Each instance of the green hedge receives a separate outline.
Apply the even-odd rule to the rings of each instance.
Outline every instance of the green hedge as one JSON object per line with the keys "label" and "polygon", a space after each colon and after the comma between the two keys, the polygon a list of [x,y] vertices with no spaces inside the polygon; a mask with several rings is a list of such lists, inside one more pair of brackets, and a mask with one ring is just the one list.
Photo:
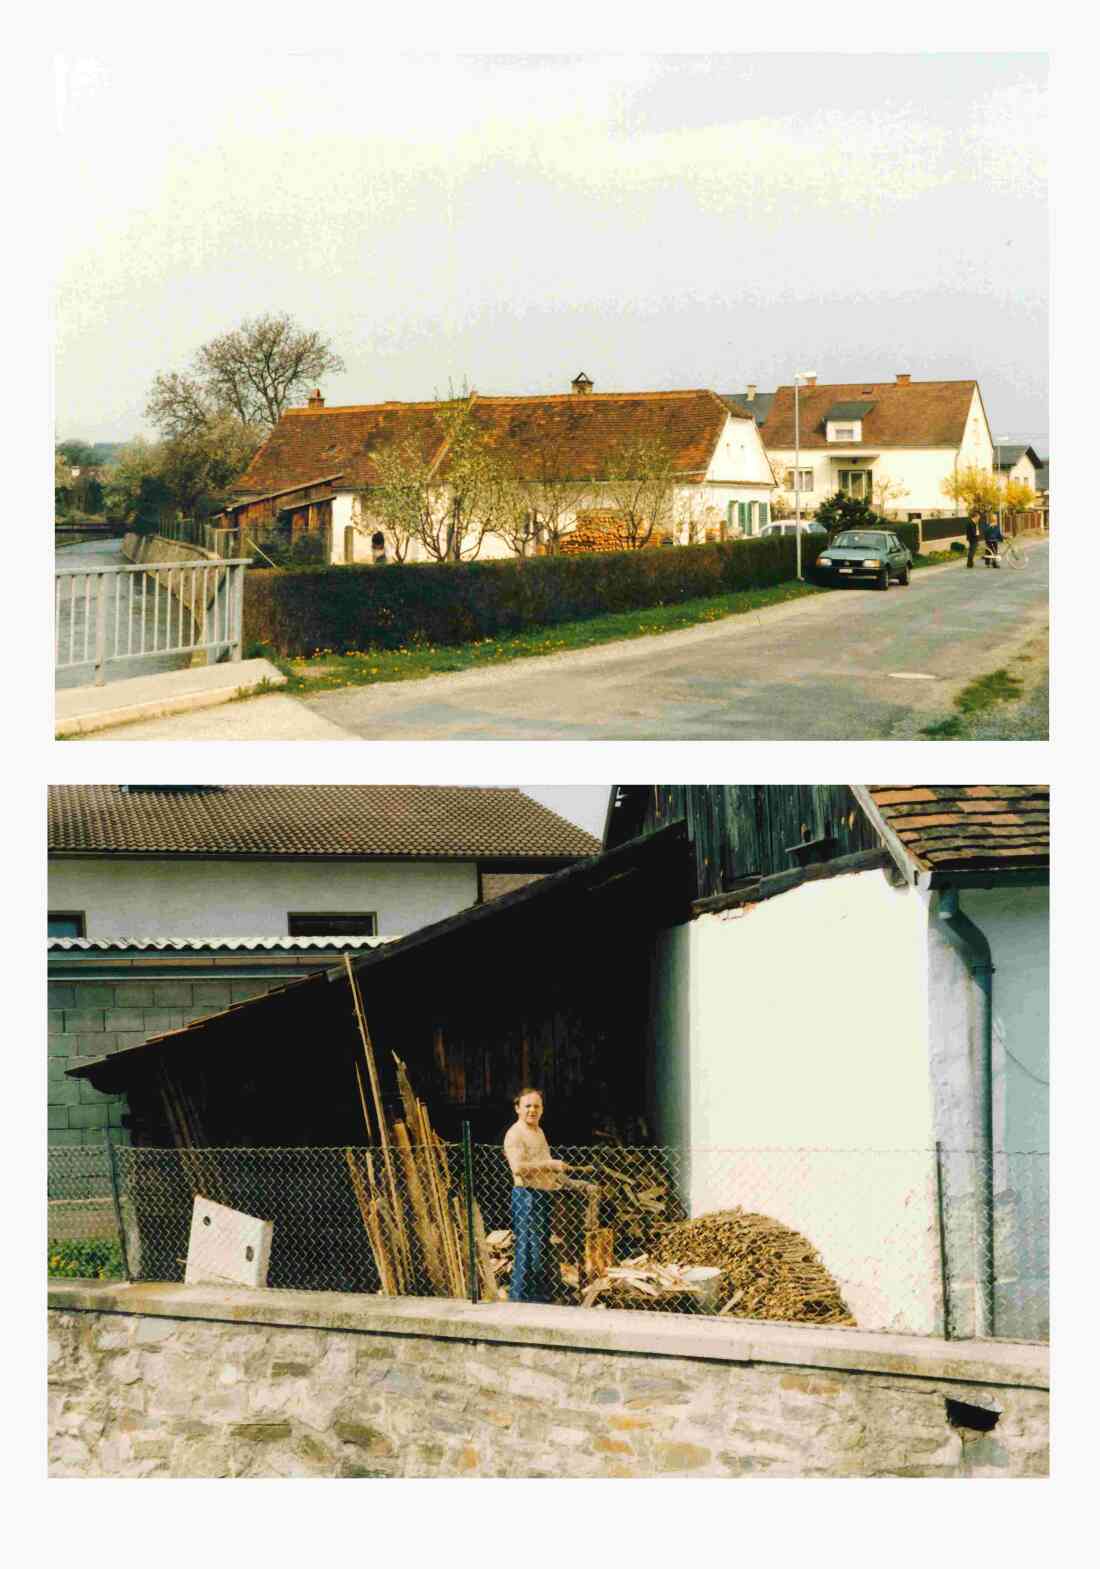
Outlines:
{"label": "green hedge", "polygon": [[[604,614],[671,604],[791,581],[795,571],[795,541],[790,535],[631,552],[440,565],[334,566],[246,573],[245,641],[266,645],[284,656],[299,657],[315,653],[460,644]],[[811,568],[823,541],[803,539],[804,570]]]}
{"label": "green hedge", "polygon": [[914,557],[920,553],[921,538],[920,527],[918,523],[905,521],[907,522],[892,523],[888,525]]}

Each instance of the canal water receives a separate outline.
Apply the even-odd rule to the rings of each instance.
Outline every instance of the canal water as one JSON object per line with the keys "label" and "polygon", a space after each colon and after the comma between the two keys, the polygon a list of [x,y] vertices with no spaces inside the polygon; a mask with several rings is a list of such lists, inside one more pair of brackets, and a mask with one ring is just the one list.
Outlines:
{"label": "canal water", "polygon": [[[107,609],[107,652],[141,648],[144,627],[144,647],[154,647],[154,611],[151,579],[143,608],[140,593],[135,589],[132,612],[126,616],[127,598],[123,597],[116,630],[115,596],[120,587],[126,596],[125,579],[139,574],[112,574]],[[89,568],[128,565],[119,540],[99,540],[56,549],[55,564],[58,569]],[[190,668],[192,655],[188,652],[180,654],[154,654],[141,657],[109,659],[104,668],[105,680],[111,682],[130,677]],[[62,589],[57,642],[63,656],[67,656],[72,636],[74,649],[83,649],[85,608],[82,580],[78,580],[80,596],[74,606],[69,603],[67,586]],[[55,672],[55,689],[91,684],[95,675],[91,663]],[[159,630],[161,643],[165,642],[165,605],[163,592],[160,597]],[[174,632],[178,608],[174,602],[172,622]],[[191,618],[183,611],[185,633]],[[88,651],[94,650],[94,628]],[[90,610],[94,621],[94,592]]]}

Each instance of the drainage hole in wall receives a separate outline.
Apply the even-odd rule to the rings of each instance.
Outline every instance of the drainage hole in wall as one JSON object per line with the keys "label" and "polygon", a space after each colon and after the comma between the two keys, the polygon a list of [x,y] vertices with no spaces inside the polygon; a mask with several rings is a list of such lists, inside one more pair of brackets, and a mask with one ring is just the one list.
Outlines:
{"label": "drainage hole in wall", "polygon": [[252,1245],[246,1245],[245,1254],[246,1261],[251,1262],[254,1258],[254,1249]]}
{"label": "drainage hole in wall", "polygon": [[947,1420],[953,1427],[988,1433],[995,1427],[1001,1413],[997,1410],[978,1406],[946,1397],[945,1402]]}
{"label": "drainage hole in wall", "polygon": [[210,1226],[212,1223],[211,1218],[209,1215],[205,1215],[202,1217],[204,1226]]}

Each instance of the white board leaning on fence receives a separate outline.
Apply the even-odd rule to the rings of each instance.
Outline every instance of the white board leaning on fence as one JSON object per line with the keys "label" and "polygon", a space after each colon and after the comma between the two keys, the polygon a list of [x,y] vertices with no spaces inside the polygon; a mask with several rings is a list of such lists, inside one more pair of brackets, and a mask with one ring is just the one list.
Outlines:
{"label": "white board leaning on fence", "polygon": [[236,1284],[255,1287],[266,1287],[273,1233],[273,1223],[249,1216],[198,1196],[194,1202],[185,1276],[185,1284]]}

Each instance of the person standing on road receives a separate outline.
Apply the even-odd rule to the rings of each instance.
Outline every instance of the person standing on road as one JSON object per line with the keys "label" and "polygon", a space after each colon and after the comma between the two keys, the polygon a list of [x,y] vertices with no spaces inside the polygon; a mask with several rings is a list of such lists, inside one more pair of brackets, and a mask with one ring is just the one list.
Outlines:
{"label": "person standing on road", "polygon": [[531,1087],[523,1089],[514,1101],[517,1119],[505,1136],[503,1148],[514,1179],[511,1208],[514,1252],[509,1301],[551,1303],[554,1298],[550,1236],[552,1194],[564,1185],[567,1163],[553,1158],[540,1124],[543,1112],[542,1093]]}
{"label": "person standing on road", "polygon": [[975,507],[969,514],[966,526],[967,552],[967,567],[972,569],[974,565],[974,559],[982,537],[981,512]]}
{"label": "person standing on road", "polygon": [[982,532],[987,551],[986,564],[995,567],[999,567],[999,546],[1004,537],[997,519],[991,520],[987,517],[982,526]]}

